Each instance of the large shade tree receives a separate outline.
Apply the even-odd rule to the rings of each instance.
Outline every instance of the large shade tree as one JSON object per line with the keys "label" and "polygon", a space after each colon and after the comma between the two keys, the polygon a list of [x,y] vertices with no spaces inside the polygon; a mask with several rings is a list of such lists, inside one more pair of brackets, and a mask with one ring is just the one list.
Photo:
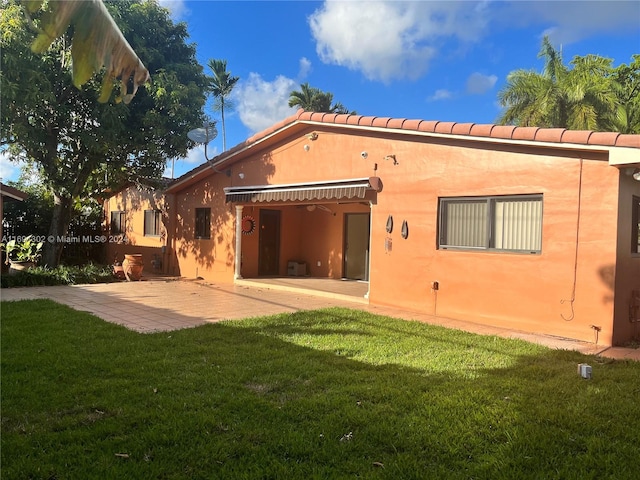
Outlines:
{"label": "large shade tree", "polygon": [[234,107],[229,98],[233,89],[240,78],[232,76],[231,72],[227,71],[227,61],[219,59],[212,59],[207,63],[213,74],[210,78],[210,90],[214,97],[214,110],[221,112],[221,117],[223,140],[223,150],[226,150],[226,138],[225,115],[225,110],[229,111]]}
{"label": "large shade tree", "polygon": [[312,87],[307,83],[302,83],[299,91],[295,90],[290,93],[288,105],[291,107],[298,107],[307,111],[346,114],[350,111],[340,103],[333,103],[333,94],[329,92],[324,92],[316,87]]}
{"label": "large shade tree", "polygon": [[[115,101],[120,92],[111,93],[106,103],[97,102],[100,95],[99,76],[93,76],[81,90],[72,83],[71,32],[63,33],[42,55],[34,54],[29,48],[38,34],[32,31],[18,2],[8,1],[0,17],[2,60],[1,83],[0,142],[10,153],[11,158],[32,162],[39,170],[43,182],[54,197],[54,212],[48,235],[57,238],[66,235],[73,211],[73,205],[83,199],[143,178],[156,178],[162,175],[166,159],[185,156],[192,143],[186,135],[189,130],[203,122],[207,80],[202,68],[195,59],[195,46],[186,43],[188,36],[185,23],[173,24],[168,11],[152,1],[122,0],[107,5],[111,14],[130,44],[148,68],[153,81],[140,89],[130,103]],[[63,244],[55,242],[46,244],[43,260],[49,265],[58,264]],[[37,28],[39,20],[36,12],[33,21]]]}
{"label": "large shade tree", "polygon": [[[511,72],[507,78],[507,84],[499,93],[499,101],[504,110],[497,123],[523,126],[556,127],[601,131],[606,130],[620,130],[621,123],[628,124],[627,120],[622,118],[623,111],[632,110],[632,100],[638,95],[628,97],[628,87],[619,83],[612,67],[612,60],[595,55],[577,56],[570,62],[571,68],[563,63],[562,53],[553,47],[548,38],[544,37],[539,57],[544,58],[544,67],[542,73],[522,69]],[[627,116],[632,117],[634,112],[627,112]],[[625,75],[620,70],[620,76]]]}

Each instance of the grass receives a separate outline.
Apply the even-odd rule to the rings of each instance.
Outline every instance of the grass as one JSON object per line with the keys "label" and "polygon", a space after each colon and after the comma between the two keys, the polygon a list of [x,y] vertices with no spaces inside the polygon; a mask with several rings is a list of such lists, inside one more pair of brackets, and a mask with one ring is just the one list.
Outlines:
{"label": "grass", "polygon": [[[640,364],[589,357],[570,351],[557,351],[520,341],[477,335],[343,309],[331,309],[220,323],[169,333],[139,334],[49,301],[2,302],[2,421],[1,454],[3,479],[118,479],[122,478],[317,479],[365,478],[370,479],[636,479],[640,468]],[[590,362],[595,378],[583,381],[577,374],[577,363]]]}

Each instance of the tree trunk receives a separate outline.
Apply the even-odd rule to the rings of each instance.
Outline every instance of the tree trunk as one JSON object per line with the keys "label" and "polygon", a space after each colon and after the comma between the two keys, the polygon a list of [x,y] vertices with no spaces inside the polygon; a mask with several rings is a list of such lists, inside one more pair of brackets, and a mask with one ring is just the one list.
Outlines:
{"label": "tree trunk", "polygon": [[54,206],[52,219],[43,253],[43,263],[50,267],[54,267],[59,264],[64,245],[64,239],[67,235],[72,215],[72,202],[71,198],[65,197],[54,193]]}

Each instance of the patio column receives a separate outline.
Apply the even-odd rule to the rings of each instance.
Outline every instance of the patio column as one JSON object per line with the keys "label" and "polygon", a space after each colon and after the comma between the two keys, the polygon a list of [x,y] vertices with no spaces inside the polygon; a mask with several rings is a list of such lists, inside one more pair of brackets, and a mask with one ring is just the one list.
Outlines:
{"label": "patio column", "polygon": [[236,205],[236,232],[235,255],[235,270],[234,279],[242,279],[241,273],[242,251],[242,217],[243,205]]}

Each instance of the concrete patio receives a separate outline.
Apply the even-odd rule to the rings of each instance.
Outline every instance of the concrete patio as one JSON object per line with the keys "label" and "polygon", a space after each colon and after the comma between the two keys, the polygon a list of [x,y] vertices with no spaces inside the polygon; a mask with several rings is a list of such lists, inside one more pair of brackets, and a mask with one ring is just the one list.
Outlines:
{"label": "concrete patio", "polygon": [[141,333],[147,333],[193,327],[207,323],[336,306],[364,310],[372,313],[448,327],[479,334],[521,339],[556,349],[576,350],[586,354],[600,355],[608,358],[640,360],[640,349],[611,347],[549,336],[526,333],[430,315],[423,313],[369,305],[365,297],[369,285],[363,282],[302,278],[280,278],[241,280],[234,285],[161,277],[147,277],[144,281],[89,285],[14,288],[0,290],[0,301],[10,301],[28,299],[51,299],[79,310],[91,313],[105,320]]}

